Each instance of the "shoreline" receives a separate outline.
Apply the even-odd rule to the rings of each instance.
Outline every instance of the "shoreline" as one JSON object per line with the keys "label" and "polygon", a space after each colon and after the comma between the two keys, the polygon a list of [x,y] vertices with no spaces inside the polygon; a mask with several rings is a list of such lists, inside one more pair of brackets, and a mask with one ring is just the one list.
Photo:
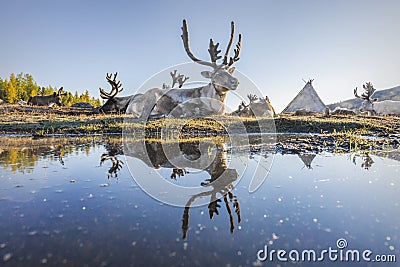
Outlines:
{"label": "shoreline", "polygon": [[[261,124],[262,132],[281,133],[333,133],[359,130],[366,134],[373,136],[387,136],[400,133],[400,116],[360,116],[335,115],[327,116],[320,115],[302,116],[296,116],[285,114],[280,114],[273,118],[261,118],[257,120],[252,117],[239,117],[227,115],[221,116],[214,116],[203,119],[162,119],[149,121],[145,127],[146,133],[156,133],[166,128],[173,131],[178,130],[184,134],[196,131],[196,135],[219,135],[225,132],[227,127],[234,132],[237,130],[243,132],[244,127],[247,133],[259,133]],[[144,129],[144,125],[137,120],[130,118],[124,114],[98,114],[88,110],[73,108],[47,108],[13,105],[0,105],[0,135],[16,135],[21,134],[42,136],[55,135],[96,134],[121,134],[128,121],[132,130]]]}
{"label": "shoreline", "polygon": [[244,134],[254,139],[261,134],[277,136],[276,149],[284,153],[303,153],[329,151],[333,152],[337,151],[342,152],[358,150],[363,151],[395,149],[399,149],[400,131],[400,117],[394,116],[359,116],[336,115],[326,116],[321,115],[299,116],[280,114],[274,118],[262,118],[258,120],[252,117],[218,116],[201,119],[162,119],[149,121],[146,125],[130,118],[124,114],[97,114],[89,110],[79,110],[76,114],[75,109],[65,107],[53,109],[15,105],[0,105],[0,112],[4,112],[0,118],[0,138],[4,140],[8,138],[13,139],[23,137],[35,139],[46,138],[76,138],[111,137],[122,138],[124,130],[133,133],[134,140],[146,140],[152,142],[157,142],[161,140],[165,142],[189,142],[198,138],[225,138],[232,134]]}

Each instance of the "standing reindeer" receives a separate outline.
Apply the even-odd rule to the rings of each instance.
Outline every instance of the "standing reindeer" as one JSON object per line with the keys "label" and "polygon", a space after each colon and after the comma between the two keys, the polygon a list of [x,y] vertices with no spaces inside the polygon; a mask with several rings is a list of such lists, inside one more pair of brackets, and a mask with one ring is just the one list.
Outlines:
{"label": "standing reindeer", "polygon": [[145,102],[144,109],[139,109],[140,104],[139,101],[132,101],[127,113],[131,113],[138,116],[142,121],[147,119],[155,107],[158,114],[175,117],[186,117],[203,116],[215,114],[223,114],[225,109],[225,102],[227,92],[238,89],[239,80],[232,75],[235,69],[232,65],[239,60],[239,56],[241,47],[241,36],[239,33],[239,40],[234,51],[234,56],[228,59],[229,52],[233,42],[234,34],[234,22],[231,22],[231,31],[230,40],[221,63],[216,62],[223,57],[218,54],[222,51],[218,49],[219,43],[214,44],[214,40],[210,39],[209,48],[210,61],[201,60],[193,55],[190,49],[187,21],[183,19],[182,34],[182,38],[185,50],[190,59],[199,64],[204,66],[211,67],[213,71],[202,71],[200,75],[211,80],[209,84],[198,88],[182,89],[171,89],[166,91],[159,88],[153,88],[146,92],[144,98]]}
{"label": "standing reindeer", "polygon": [[44,96],[40,95],[37,95],[29,98],[27,102],[28,105],[45,106],[49,106],[53,104],[55,104],[59,106],[62,106],[61,100],[61,96],[63,96],[67,94],[68,93],[62,93],[63,87],[59,88],[56,93],[55,91],[53,94]]}
{"label": "standing reindeer", "polygon": [[362,86],[365,92],[358,96],[357,90],[357,86],[354,90],[354,96],[363,100],[360,108],[360,112],[368,112],[368,114],[374,113],[372,114],[387,115],[391,114],[394,115],[400,115],[400,101],[396,101],[388,100],[378,102],[377,98],[371,99],[376,90],[370,82],[369,82]]}

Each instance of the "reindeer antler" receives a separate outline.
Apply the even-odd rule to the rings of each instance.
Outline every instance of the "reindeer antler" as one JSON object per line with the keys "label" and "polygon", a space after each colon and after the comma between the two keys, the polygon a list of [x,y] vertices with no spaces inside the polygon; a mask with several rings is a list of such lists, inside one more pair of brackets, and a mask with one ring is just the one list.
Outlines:
{"label": "reindeer antler", "polygon": [[354,90],[354,93],[355,97],[359,98],[364,100],[371,101],[371,98],[373,94],[374,94],[376,90],[373,86],[372,83],[368,82],[362,86],[365,92],[361,94],[361,96],[358,95],[357,90],[358,89],[357,86]]}
{"label": "reindeer antler", "polygon": [[190,50],[189,37],[187,24],[186,20],[183,20],[183,26],[181,27],[182,31],[182,35],[181,35],[184,45],[185,50],[187,54],[193,61],[203,65],[209,66],[214,68],[223,67],[221,66],[229,67],[235,62],[239,60],[239,56],[241,47],[241,34],[239,34],[239,40],[234,51],[234,56],[230,57],[229,64],[228,61],[228,57],[229,51],[232,45],[234,36],[234,21],[231,22],[231,31],[230,40],[228,44],[227,49],[224,56],[223,62],[219,65],[215,62],[223,57],[218,54],[222,51],[218,49],[219,43],[214,44],[213,39],[210,39],[209,47],[208,51],[210,55],[211,62],[204,61],[197,58],[193,54]]}
{"label": "reindeer antler", "polygon": [[58,97],[59,96],[63,96],[67,94],[66,92],[64,93],[62,93],[63,89],[63,87],[60,87],[57,92]]}
{"label": "reindeer antler", "polygon": [[182,33],[181,37],[183,41],[185,50],[188,56],[194,61],[200,64],[213,67],[215,65],[209,62],[203,61],[194,56],[192,52],[190,50],[190,46],[188,30],[187,23],[185,19],[183,21],[183,26],[181,27],[182,31]]}
{"label": "reindeer antler", "polygon": [[114,175],[116,178],[118,175],[118,171],[122,168],[122,164],[124,164],[125,163],[121,160],[117,159],[117,157],[112,155],[107,154],[103,154],[101,157],[100,166],[107,160],[111,160],[112,164],[112,165],[108,171],[108,178]]}
{"label": "reindeer antler", "polygon": [[169,74],[171,75],[172,79],[172,88],[174,87],[177,82],[178,84],[179,78],[180,80],[183,76],[183,74],[178,74],[177,76],[177,72],[179,71],[175,70],[173,71],[175,72],[170,72]]}
{"label": "reindeer antler", "polygon": [[174,87],[177,82],[178,84],[180,89],[182,87],[185,82],[190,78],[188,77],[186,77],[182,74],[178,74],[177,76],[177,70],[174,70],[174,72],[170,72],[170,74],[172,78],[173,82],[172,81],[172,85],[171,89],[172,88]]}
{"label": "reindeer antler", "polygon": [[113,75],[115,76],[112,78],[112,74],[106,74],[106,78],[107,82],[111,85],[111,92],[109,93],[107,93],[104,89],[100,88],[100,96],[104,99],[109,99],[114,97],[118,94],[123,91],[123,88],[120,89],[121,85],[122,86],[121,82],[116,80],[117,78],[118,73],[117,72]]}
{"label": "reindeer antler", "polygon": [[233,20],[231,23],[231,31],[230,40],[227,47],[224,57],[223,64],[229,66],[233,65],[232,64],[240,59],[239,57],[240,53],[241,45],[241,34],[239,34],[239,39],[235,49],[234,50],[234,57],[230,57],[229,64],[228,63],[228,58],[229,52],[233,42],[234,38],[234,30],[235,26]]}
{"label": "reindeer antler", "polygon": [[232,64],[240,59],[239,54],[240,56],[241,43],[242,39],[241,38],[241,34],[239,34],[239,39],[235,49],[234,50],[234,57],[230,57],[230,61],[228,65],[226,66],[229,66],[234,65]]}
{"label": "reindeer antler", "polygon": [[248,94],[247,96],[250,102],[251,103],[257,100],[259,98],[257,96],[252,94]]}
{"label": "reindeer antler", "polygon": [[216,61],[220,59],[223,56],[218,55],[221,51],[222,50],[218,50],[219,43],[216,43],[214,46],[214,42],[213,39],[210,39],[209,47],[208,51],[210,55],[211,61],[212,63],[216,63]]}
{"label": "reindeer antler", "polygon": [[245,105],[247,104],[243,101],[239,104],[239,109],[243,108],[243,110],[249,107],[249,105]]}

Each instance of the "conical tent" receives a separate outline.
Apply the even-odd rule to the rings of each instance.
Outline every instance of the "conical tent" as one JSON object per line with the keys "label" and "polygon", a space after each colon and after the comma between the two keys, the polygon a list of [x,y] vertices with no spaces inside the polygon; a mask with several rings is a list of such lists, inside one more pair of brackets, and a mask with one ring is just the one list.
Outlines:
{"label": "conical tent", "polygon": [[311,164],[314,159],[317,156],[314,154],[298,154],[298,155],[304,164],[304,166],[308,168],[308,169],[312,169]]}
{"label": "conical tent", "polygon": [[288,105],[282,112],[283,113],[288,113],[295,112],[298,110],[306,110],[320,113],[325,112],[325,111],[327,107],[326,106],[322,101],[313,87],[312,84],[313,79],[310,79],[303,88],[298,94]]}

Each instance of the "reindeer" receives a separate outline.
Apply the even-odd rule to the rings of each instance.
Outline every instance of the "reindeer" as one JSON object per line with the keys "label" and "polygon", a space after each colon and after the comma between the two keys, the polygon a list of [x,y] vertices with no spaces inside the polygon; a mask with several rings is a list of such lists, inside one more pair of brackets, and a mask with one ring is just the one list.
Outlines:
{"label": "reindeer", "polygon": [[122,85],[120,81],[117,81],[117,75],[118,75],[117,71],[112,79],[112,74],[106,74],[106,78],[107,82],[111,85],[111,90],[109,94],[103,89],[99,87],[101,99],[102,98],[108,101],[98,109],[100,110],[98,111],[107,113],[115,111],[120,112],[125,112],[127,107],[131,100],[141,96],[142,94],[133,95],[122,97],[115,97],[123,91]]}
{"label": "reindeer", "polygon": [[144,97],[145,101],[144,110],[137,108],[136,105],[140,105],[139,101],[132,101],[128,112],[138,116],[142,121],[147,119],[155,107],[158,113],[174,117],[197,117],[224,113],[226,96],[227,92],[238,89],[239,80],[232,75],[235,69],[232,65],[239,60],[239,56],[241,47],[241,36],[239,33],[239,39],[234,52],[234,56],[227,59],[233,42],[234,34],[234,22],[231,22],[231,32],[230,39],[221,64],[216,62],[223,57],[218,54],[222,51],[218,49],[219,43],[214,44],[213,39],[210,39],[209,48],[208,50],[211,60],[207,61],[201,60],[193,55],[190,49],[187,21],[183,19],[182,33],[181,38],[182,38],[185,50],[190,59],[199,64],[204,66],[211,67],[213,71],[202,71],[201,74],[204,78],[210,79],[210,84],[201,87],[186,89],[171,89],[167,91],[160,88],[153,88],[146,92]]}
{"label": "reindeer", "polygon": [[269,111],[270,111],[273,117],[274,115],[275,117],[276,113],[268,97],[269,96],[265,96],[265,100],[268,106]]}
{"label": "reindeer", "polygon": [[267,95],[265,98],[258,97],[255,95],[250,94],[246,97],[248,97],[250,102],[249,106],[250,110],[250,116],[258,116],[256,117],[263,116],[268,116],[273,117],[275,114],[274,108],[272,106]]}
{"label": "reindeer", "polygon": [[63,87],[59,88],[56,93],[55,91],[53,94],[44,96],[40,95],[37,95],[29,98],[27,102],[28,105],[45,106],[49,106],[55,104],[59,106],[62,106],[61,100],[61,96],[63,96],[67,94],[68,93],[62,93]]}
{"label": "reindeer", "polygon": [[247,106],[244,101],[242,101],[238,108],[238,110],[232,113],[232,115],[247,116],[258,116],[256,117],[265,116],[269,116],[271,117],[275,115],[275,113],[274,109],[271,104],[268,97],[262,98],[257,97],[257,96],[252,94],[248,94],[247,96],[250,102]]}
{"label": "reindeer", "polygon": [[376,90],[370,82],[369,82],[362,86],[365,92],[358,96],[357,90],[357,86],[354,90],[354,96],[363,100],[360,108],[360,112],[365,112],[366,110],[370,116],[371,113],[381,115],[400,115],[400,101],[396,101],[388,100],[378,102],[377,98],[371,99]]}
{"label": "reindeer", "polygon": [[249,116],[250,112],[249,109],[249,105],[247,105],[243,100],[239,105],[237,110],[232,112],[231,115],[240,116]]}

